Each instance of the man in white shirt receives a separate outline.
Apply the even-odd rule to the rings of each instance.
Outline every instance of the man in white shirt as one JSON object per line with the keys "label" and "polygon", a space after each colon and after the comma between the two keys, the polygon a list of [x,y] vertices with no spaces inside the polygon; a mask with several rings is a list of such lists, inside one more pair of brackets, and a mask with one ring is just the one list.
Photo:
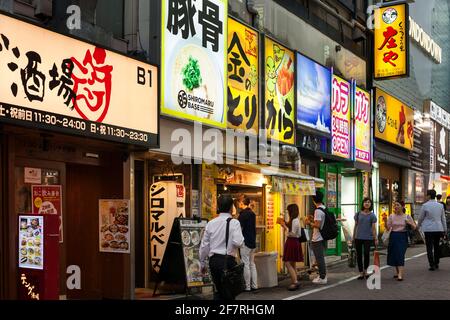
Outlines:
{"label": "man in white shirt", "polygon": [[440,239],[446,235],[447,231],[447,226],[444,208],[441,203],[436,201],[436,190],[427,190],[428,201],[424,204],[423,203],[420,213],[418,223],[418,227],[424,232],[430,271],[433,271],[439,268],[439,262],[440,258],[439,251],[439,245]]}
{"label": "man in white shirt", "polygon": [[[236,298],[221,286],[221,278],[225,268],[231,268],[236,265],[237,249],[243,246],[244,242],[241,226],[238,220],[232,218],[231,214],[234,206],[232,197],[229,195],[221,195],[218,199],[219,216],[213,219],[207,224],[202,240],[200,248],[200,258],[203,268],[205,267],[206,259],[209,258],[209,265],[212,278],[218,293],[215,295],[215,299],[228,300],[233,300]],[[228,244],[226,247],[226,228],[229,219],[229,235]]]}
{"label": "man in white shirt", "polygon": [[322,192],[318,190],[315,196],[313,196],[313,201],[316,208],[314,212],[314,218],[307,218],[306,223],[310,225],[313,229],[313,233],[311,241],[311,247],[315,257],[317,264],[319,268],[319,276],[313,280],[313,284],[327,284],[327,275],[325,259],[326,242],[323,238],[320,232],[324,225],[325,221],[325,208],[326,208],[323,204],[323,198],[324,196]]}

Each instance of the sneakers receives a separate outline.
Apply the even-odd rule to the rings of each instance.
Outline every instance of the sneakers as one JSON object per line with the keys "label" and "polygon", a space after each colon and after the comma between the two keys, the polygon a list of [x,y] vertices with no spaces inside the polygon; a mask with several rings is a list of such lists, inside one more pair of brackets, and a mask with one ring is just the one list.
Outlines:
{"label": "sneakers", "polygon": [[316,284],[320,284],[323,285],[327,284],[327,277],[326,277],[323,279],[319,278],[321,277],[319,276],[313,280],[312,283]]}

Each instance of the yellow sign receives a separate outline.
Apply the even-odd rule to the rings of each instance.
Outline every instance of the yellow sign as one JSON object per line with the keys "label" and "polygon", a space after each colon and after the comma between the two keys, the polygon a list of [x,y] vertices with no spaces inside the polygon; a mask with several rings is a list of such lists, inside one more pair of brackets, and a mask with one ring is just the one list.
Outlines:
{"label": "yellow sign", "polygon": [[228,18],[228,101],[227,116],[228,128],[235,129],[241,129],[245,132],[250,132],[255,135],[258,133],[259,121],[258,107],[259,105],[259,92],[258,88],[259,78],[259,60],[259,36],[258,32],[240,23],[233,19]]}
{"label": "yellow sign", "polygon": [[371,164],[371,132],[370,121],[371,117],[370,98],[370,93],[367,92],[355,86],[355,104],[354,108],[355,130],[355,160],[361,162]]}
{"label": "yellow sign", "polygon": [[408,10],[408,6],[406,3],[397,5],[383,7],[375,9],[374,53],[374,75],[375,79],[380,79],[394,77],[399,77],[408,76],[408,32],[407,28]]}
{"label": "yellow sign", "polygon": [[227,104],[226,72],[227,24],[227,18],[228,0],[171,1],[165,0],[162,2],[162,9],[161,80],[161,113],[166,115],[198,122],[225,129],[227,123],[225,108]]}
{"label": "yellow sign", "polygon": [[274,139],[287,144],[295,144],[295,129],[294,94],[295,90],[294,81],[294,52],[266,37],[265,40],[265,104],[264,127],[267,132],[267,137]]}
{"label": "yellow sign", "polygon": [[379,207],[379,214],[378,218],[379,228],[379,233],[381,234],[385,232],[386,227],[385,225],[389,216],[389,204],[380,204]]}
{"label": "yellow sign", "polygon": [[375,137],[397,145],[404,148],[411,150],[413,146],[414,111],[397,99],[389,95],[378,88],[376,88],[376,93],[375,128]]}

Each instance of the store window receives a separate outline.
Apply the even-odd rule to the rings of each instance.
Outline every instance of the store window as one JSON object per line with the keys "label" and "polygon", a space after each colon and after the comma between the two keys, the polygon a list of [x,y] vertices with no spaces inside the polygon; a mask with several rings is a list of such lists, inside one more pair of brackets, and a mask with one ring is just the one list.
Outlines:
{"label": "store window", "polygon": [[341,219],[343,219],[343,227],[342,229],[343,235],[342,239],[346,239],[348,241],[353,234],[353,231],[355,223],[354,218],[355,214],[360,210],[359,205],[357,202],[358,197],[357,182],[357,176],[343,176],[342,179],[341,205]]}

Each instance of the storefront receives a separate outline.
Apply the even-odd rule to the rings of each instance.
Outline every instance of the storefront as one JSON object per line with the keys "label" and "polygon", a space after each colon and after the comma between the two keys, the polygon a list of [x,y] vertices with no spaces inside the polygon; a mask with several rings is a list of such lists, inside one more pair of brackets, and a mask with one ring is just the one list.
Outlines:
{"label": "storefront", "polygon": [[[134,164],[132,150],[141,150],[158,145],[157,68],[153,66],[60,34],[2,15],[0,25],[3,35],[0,56],[0,72],[4,81],[0,90],[1,174],[2,276],[2,297],[10,299],[128,299],[133,298],[131,264],[131,253],[134,249],[133,238],[134,207],[132,201],[131,175]],[[138,78],[142,69],[147,75],[145,79]],[[31,293],[25,287],[30,285],[35,287]],[[72,48],[68,56],[66,48]]]}
{"label": "storefront", "polygon": [[406,169],[411,168],[410,153],[413,147],[414,137],[414,111],[405,104],[377,87],[374,92],[375,119],[374,120],[375,142],[374,163],[372,175],[372,181],[374,190],[376,190],[374,200],[374,208],[378,214],[378,219],[379,233],[381,234],[385,231],[384,221],[389,215],[393,213],[393,202],[398,201],[405,201],[410,208],[414,200],[406,196],[409,195],[404,187],[408,178],[408,173]]}

